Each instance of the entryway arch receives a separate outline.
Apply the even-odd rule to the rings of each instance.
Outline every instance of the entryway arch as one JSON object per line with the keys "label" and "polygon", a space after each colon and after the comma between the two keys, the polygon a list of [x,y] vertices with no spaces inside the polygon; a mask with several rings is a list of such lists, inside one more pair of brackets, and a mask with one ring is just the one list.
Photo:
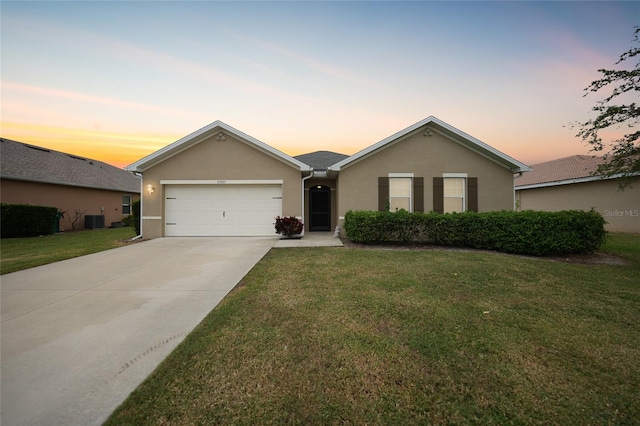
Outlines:
{"label": "entryway arch", "polygon": [[309,231],[331,231],[331,191],[330,187],[322,185],[315,185],[309,188]]}

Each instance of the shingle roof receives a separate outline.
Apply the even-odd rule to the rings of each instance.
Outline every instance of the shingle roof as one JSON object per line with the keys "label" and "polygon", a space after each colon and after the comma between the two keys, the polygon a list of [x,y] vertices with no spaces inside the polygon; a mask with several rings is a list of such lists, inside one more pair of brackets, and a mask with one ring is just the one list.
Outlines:
{"label": "shingle roof", "polygon": [[0,138],[0,177],[4,178],[101,189],[140,193],[140,179],[131,173],[102,162],[23,143],[3,138]]}
{"label": "shingle roof", "polygon": [[315,171],[322,170],[326,170],[328,167],[345,159],[349,157],[346,155],[329,151],[317,151],[315,152],[309,153],[296,156],[294,158],[312,167]]}
{"label": "shingle roof", "polygon": [[603,161],[602,157],[583,155],[576,155],[532,165],[532,170],[515,179],[515,188],[523,186],[558,183],[587,178],[594,178],[592,174]]}

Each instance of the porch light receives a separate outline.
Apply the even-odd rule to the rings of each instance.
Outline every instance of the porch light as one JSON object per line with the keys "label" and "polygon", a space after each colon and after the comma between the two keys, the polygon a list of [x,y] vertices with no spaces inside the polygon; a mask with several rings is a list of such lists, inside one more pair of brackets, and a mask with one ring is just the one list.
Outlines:
{"label": "porch light", "polygon": [[149,195],[153,194],[155,191],[155,187],[153,185],[149,184],[146,187],[147,191]]}

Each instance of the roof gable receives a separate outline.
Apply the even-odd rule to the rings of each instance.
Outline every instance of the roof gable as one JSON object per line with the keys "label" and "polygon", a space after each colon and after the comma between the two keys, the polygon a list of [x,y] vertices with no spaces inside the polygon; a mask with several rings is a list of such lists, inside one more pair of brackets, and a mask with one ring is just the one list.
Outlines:
{"label": "roof gable", "polygon": [[224,138],[226,133],[268,155],[284,163],[301,171],[310,171],[309,166],[254,138],[218,120],[188,135],[126,167],[125,169],[131,171],[142,172],[160,163],[209,138],[214,137]]}
{"label": "roof gable", "polygon": [[140,179],[131,173],[110,165],[103,162],[48,149],[7,139],[0,138],[0,174],[2,178],[46,183],[136,193],[140,193]]}
{"label": "roof gable", "polygon": [[499,151],[479,140],[432,116],[425,119],[406,128],[364,149],[353,155],[330,166],[327,170],[334,171],[339,171],[368,157],[375,154],[415,133],[421,130],[426,131],[437,132],[452,140],[481,155],[516,173],[531,170],[528,166]]}

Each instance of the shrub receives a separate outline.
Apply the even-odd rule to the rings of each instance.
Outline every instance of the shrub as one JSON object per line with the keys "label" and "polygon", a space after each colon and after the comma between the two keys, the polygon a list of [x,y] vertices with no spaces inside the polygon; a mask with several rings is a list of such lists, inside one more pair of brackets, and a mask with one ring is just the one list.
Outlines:
{"label": "shrub", "polygon": [[598,249],[604,241],[606,234],[604,227],[605,222],[601,215],[593,210],[587,212],[574,210],[555,212],[527,211],[521,212],[505,211],[481,213],[472,212],[447,214],[427,213],[410,213],[402,210],[397,213],[365,211],[349,211],[345,216],[344,228],[348,237],[355,242],[365,243],[388,242],[414,242],[439,245],[495,250],[505,252],[540,256],[554,254],[587,253]]}
{"label": "shrub", "polygon": [[275,226],[276,233],[290,237],[302,233],[303,229],[303,224],[300,220],[293,216],[289,217],[283,217],[277,216],[276,219]]}
{"label": "shrub", "polygon": [[129,215],[121,220],[121,221],[124,225],[125,226],[130,227],[134,227],[134,218],[131,214]]}
{"label": "shrub", "polygon": [[84,218],[85,213],[83,210],[79,209],[75,209],[72,215],[70,212],[69,212],[64,211],[67,216],[67,220],[69,221],[72,230],[76,230],[82,222],[83,216]]}
{"label": "shrub", "polygon": [[59,220],[58,209],[54,207],[13,204],[6,204],[2,203],[0,208],[1,238],[8,238],[31,237],[35,236],[52,234],[56,228],[56,221]]}
{"label": "shrub", "polygon": [[132,222],[135,228],[136,235],[140,235],[141,233],[141,202],[142,201],[138,200],[132,203],[132,212],[131,216],[132,218],[131,222]]}

